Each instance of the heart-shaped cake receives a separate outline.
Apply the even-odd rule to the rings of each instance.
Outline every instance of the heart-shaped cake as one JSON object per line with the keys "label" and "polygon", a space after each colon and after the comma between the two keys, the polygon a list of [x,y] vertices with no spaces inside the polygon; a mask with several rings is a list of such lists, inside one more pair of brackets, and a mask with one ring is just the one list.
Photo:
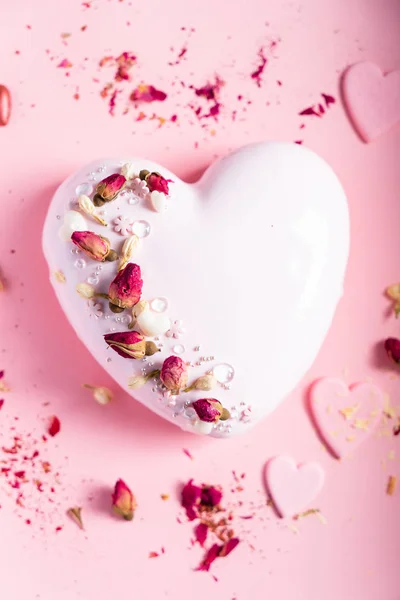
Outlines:
{"label": "heart-shaped cake", "polygon": [[43,245],[54,290],[71,325],[91,353],[122,388],[153,411],[186,430],[223,437],[243,432],[271,412],[297,384],[315,359],[331,323],[342,290],[349,247],[349,218],[345,193],[331,168],[318,155],[298,145],[285,143],[262,143],[245,147],[214,163],[197,184],[188,185],[164,168],[149,161],[124,157],[93,162],[70,177],[59,187],[52,200],[44,226]]}

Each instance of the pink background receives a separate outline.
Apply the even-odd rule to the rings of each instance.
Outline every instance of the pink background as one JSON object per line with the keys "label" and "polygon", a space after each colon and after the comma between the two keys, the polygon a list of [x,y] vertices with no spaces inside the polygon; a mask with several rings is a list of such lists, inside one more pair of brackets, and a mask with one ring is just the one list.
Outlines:
{"label": "pink background", "polygon": [[[94,0],[88,9],[77,0],[63,2],[3,0],[0,81],[11,89],[14,105],[11,123],[0,131],[0,180],[1,184],[0,267],[9,287],[0,299],[0,365],[11,388],[0,415],[0,443],[9,447],[14,427],[31,453],[37,439],[40,457],[51,462],[53,472],[43,475],[43,493],[30,481],[23,485],[25,506],[16,506],[17,492],[0,477],[0,595],[7,600],[83,600],[188,598],[306,600],[398,600],[400,596],[400,489],[390,498],[385,492],[388,475],[399,475],[400,437],[392,437],[390,421],[349,459],[337,462],[323,449],[303,405],[309,383],[321,375],[344,376],[348,382],[373,378],[391,397],[392,404],[399,407],[399,382],[379,347],[382,339],[398,332],[399,325],[389,315],[383,289],[399,279],[398,264],[400,208],[399,128],[365,146],[351,128],[340,100],[322,118],[298,116],[299,111],[319,101],[321,91],[339,97],[339,78],[346,66],[361,59],[377,61],[385,71],[400,67],[400,6],[397,0],[309,0],[302,3],[258,0],[217,0],[125,2]],[[126,153],[146,156],[163,164],[185,179],[194,180],[215,157],[246,143],[263,139],[302,140],[332,164],[348,193],[352,225],[352,245],[344,298],[338,309],[332,329],[313,368],[293,393],[270,418],[243,438],[218,442],[183,434],[122,393],[76,339],[52,294],[40,244],[42,223],[54,188],[73,170],[94,158]],[[238,520],[241,543],[231,556],[214,564],[213,575],[194,572],[203,552],[190,544],[192,529],[182,516],[177,498],[180,483],[190,478],[224,485],[227,503],[237,515],[254,515],[253,520]],[[323,526],[313,515],[297,522],[297,535],[267,507],[262,477],[264,461],[278,453],[288,453],[298,460],[317,460],[326,469],[326,483],[315,503],[329,522]],[[138,66],[132,70],[133,83],[123,83],[114,118],[98,93],[110,76],[96,65],[104,55],[116,55],[129,50],[138,56]],[[155,120],[134,121],[138,111],[122,114],[129,91],[142,80],[169,93],[167,102],[144,109],[147,114],[178,115],[178,121],[158,128]],[[222,114],[217,122],[199,121],[188,106],[195,97],[187,85],[202,86],[216,72],[225,80]],[[123,477],[137,494],[139,506],[134,523],[119,522],[109,513],[109,491],[118,477]],[[107,407],[98,406],[81,384],[107,385],[115,391],[116,401]],[[268,61],[260,89],[250,77],[258,64],[257,51],[264,45]],[[39,441],[51,414],[61,418],[62,432],[47,442]],[[67,507],[84,505],[85,534],[64,516]],[[181,27],[194,28],[182,64],[170,66],[188,37]],[[232,470],[246,473],[243,492],[232,493]],[[288,340],[288,356],[301,349],[301,340]],[[70,77],[57,65],[65,57],[71,61]],[[165,546],[165,555],[149,560],[148,554]],[[195,460],[191,461],[181,449],[189,448]],[[160,500],[161,493],[171,494],[167,502]],[[62,33],[72,33],[63,44]]]}

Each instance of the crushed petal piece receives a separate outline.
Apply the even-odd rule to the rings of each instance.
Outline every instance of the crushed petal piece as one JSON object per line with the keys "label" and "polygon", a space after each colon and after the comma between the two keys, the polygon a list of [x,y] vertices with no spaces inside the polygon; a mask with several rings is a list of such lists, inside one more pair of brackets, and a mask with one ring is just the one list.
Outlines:
{"label": "crushed petal piece", "polygon": [[196,540],[203,548],[205,542],[207,538],[208,530],[209,529],[207,524],[202,522],[196,526],[194,531]]}
{"label": "crushed petal piece", "polygon": [[152,551],[149,554],[149,558],[155,558],[160,556],[158,552]]}
{"label": "crushed petal piece", "polygon": [[50,421],[48,428],[48,434],[53,437],[59,433],[61,428],[61,424],[59,418],[55,416],[51,416]]}

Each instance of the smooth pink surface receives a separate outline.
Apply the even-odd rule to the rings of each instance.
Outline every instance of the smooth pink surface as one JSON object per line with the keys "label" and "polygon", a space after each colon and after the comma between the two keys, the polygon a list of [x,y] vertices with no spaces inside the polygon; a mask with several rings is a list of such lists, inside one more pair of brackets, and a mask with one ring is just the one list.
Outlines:
{"label": "smooth pink surface", "polygon": [[[15,506],[16,493],[0,481],[0,555],[1,597],[12,600],[99,600],[133,596],[145,600],[180,599],[295,600],[399,600],[400,494],[386,495],[388,475],[400,476],[399,437],[392,437],[393,420],[385,419],[375,434],[350,457],[338,462],[327,453],[316,435],[304,405],[310,383],[323,375],[344,377],[348,383],[372,378],[390,398],[398,413],[400,385],[397,372],[382,350],[382,339],[400,333],[382,290],[398,280],[400,135],[397,127],[368,146],[356,137],[340,102],[333,104],[322,118],[298,116],[298,112],[319,101],[321,92],[339,95],[339,77],[348,64],[371,59],[387,72],[399,68],[400,5],[396,0],[310,1],[289,3],[241,0],[230,5],[217,0],[134,3],[98,0],[87,10],[78,2],[16,2],[2,4],[1,80],[13,93],[13,113],[9,125],[1,130],[1,180],[0,268],[10,287],[0,299],[0,357],[12,390],[0,411],[1,445],[10,443],[11,426],[40,438],[52,413],[61,418],[62,432],[39,448],[51,460],[57,485],[53,504],[28,483],[26,509]],[[244,437],[225,441],[197,439],[166,423],[118,390],[81,345],[66,322],[52,292],[40,246],[41,231],[48,203],[57,185],[74,170],[93,158],[123,154],[146,155],[191,181],[218,155],[249,142],[265,139],[302,140],[332,165],[348,193],[353,238],[344,296],[327,339],[316,362],[294,393],[265,421]],[[227,559],[214,563],[213,576],[193,571],[202,557],[201,549],[191,547],[192,527],[178,522],[177,486],[189,478],[224,485],[227,502],[244,502],[237,516],[257,515],[251,520],[238,520],[241,543]],[[179,114],[181,119],[158,130],[156,121],[134,121],[133,114],[110,116],[95,81],[98,61],[106,54],[115,54],[129,49],[141,57],[132,86],[143,80],[177,95],[166,100],[164,115]],[[328,522],[325,526],[312,516],[296,521],[297,535],[267,507],[262,472],[264,462],[278,453],[320,463],[326,472],[326,484],[315,502]],[[218,121],[203,129],[191,110],[181,108],[194,97],[174,80],[203,85],[216,71],[225,78],[224,103],[235,111],[237,93],[252,101],[233,123],[228,108]],[[120,476],[135,490],[139,506],[133,523],[120,522],[109,514],[111,488]],[[258,66],[257,52],[268,36],[281,39],[271,56],[259,89],[249,75]],[[117,395],[114,404],[98,406],[82,383],[109,385]],[[86,534],[66,519],[64,511],[73,504],[83,505]],[[196,27],[188,43],[187,60],[176,66],[166,66],[170,56],[175,59],[187,34],[180,27]],[[234,492],[231,470],[246,472],[242,492]],[[288,340],[287,360],[301,349],[302,340]],[[73,63],[69,78],[57,65],[65,57]],[[268,384],[260,371],[260,393],[268,394]],[[160,550],[165,545],[165,554],[149,561],[148,552]],[[64,46],[60,33],[73,33]],[[181,449],[189,448],[195,460],[191,461]],[[160,493],[170,493],[169,501],[161,501]],[[239,332],[245,342],[245,322]],[[80,100],[73,98],[79,85]]]}
{"label": "smooth pink surface", "polygon": [[266,467],[266,484],[275,506],[277,510],[282,517],[294,516],[299,514],[313,502],[322,488],[325,476],[324,471],[317,463],[308,463],[297,465],[295,460],[290,457],[282,456],[278,456],[270,460]]}
{"label": "smooth pink surface", "polygon": [[312,386],[310,397],[311,411],[321,436],[334,455],[338,458],[352,453],[354,449],[367,440],[369,436],[373,433],[382,417],[384,402],[382,392],[376,385],[369,383],[360,383],[350,387],[340,379],[330,378],[323,378]]}
{"label": "smooth pink surface", "polygon": [[400,122],[400,70],[384,74],[379,66],[369,62],[360,62],[348,68],[344,75],[343,82],[343,94],[349,115],[357,132],[365,142],[370,142]]}

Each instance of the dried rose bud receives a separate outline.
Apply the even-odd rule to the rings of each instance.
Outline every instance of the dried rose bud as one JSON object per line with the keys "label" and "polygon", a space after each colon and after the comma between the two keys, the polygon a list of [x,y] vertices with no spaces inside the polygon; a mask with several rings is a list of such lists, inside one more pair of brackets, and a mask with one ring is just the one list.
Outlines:
{"label": "dried rose bud", "polygon": [[216,385],[217,381],[213,374],[207,374],[200,377],[192,384],[183,391],[188,392],[194,390],[209,391],[213,389]]}
{"label": "dried rose bud", "polygon": [[159,376],[160,372],[159,370],[154,370],[152,371],[146,375],[137,375],[129,378],[128,380],[128,384],[129,388],[134,389],[138,389],[144,386],[149,380]]}
{"label": "dried rose bud", "polygon": [[116,259],[117,257],[116,253],[111,249],[109,240],[90,231],[75,231],[71,236],[72,242],[77,246],[88,256],[94,260],[101,262],[105,260],[111,261]]}
{"label": "dried rose bud", "polygon": [[169,193],[169,184],[173,180],[168,180],[163,177],[160,173],[156,172],[151,173],[146,170],[142,170],[139,175],[140,179],[146,181],[148,187],[150,192],[156,191],[168,195]]}
{"label": "dried rose bud", "polygon": [[396,364],[400,364],[400,340],[399,340],[395,338],[387,338],[384,345],[386,351],[388,355]]}
{"label": "dried rose bud", "polygon": [[118,270],[121,270],[129,263],[136,253],[139,245],[139,239],[137,235],[133,234],[133,235],[126,239],[124,243],[122,248],[121,257]]}
{"label": "dried rose bud", "polygon": [[135,510],[137,506],[137,503],[135,497],[129,488],[121,478],[115,484],[114,492],[112,496],[112,504],[114,512],[126,520],[130,521],[133,519]]}
{"label": "dried rose bud", "polygon": [[126,178],[121,174],[113,174],[100,181],[97,185],[96,189],[96,193],[93,199],[94,205],[98,207],[103,205],[105,202],[109,202],[115,199],[119,193],[124,187],[126,182]]}
{"label": "dried rose bud", "polygon": [[117,332],[104,335],[104,338],[107,344],[121,356],[125,358],[136,359],[140,359],[146,356],[151,356],[160,349],[152,342],[146,342],[141,334],[136,331],[129,331],[127,332]]}
{"label": "dried rose bud", "polygon": [[202,421],[211,423],[215,423],[221,420],[227,420],[230,416],[229,412],[225,409],[217,399],[211,398],[207,398],[194,401],[191,405],[194,409],[198,417]]}
{"label": "dried rose bud", "polygon": [[93,217],[95,221],[104,226],[108,226],[107,225],[106,221],[96,214],[95,207],[93,203],[88,196],[84,195],[80,195],[78,198],[78,202],[80,210],[86,214]]}
{"label": "dried rose bud", "polygon": [[83,387],[92,390],[93,396],[96,401],[101,405],[105,405],[111,402],[113,398],[113,394],[108,388],[100,386],[93,386],[89,384],[84,384]]}
{"label": "dried rose bud", "polygon": [[120,270],[110,286],[108,297],[109,295],[110,309],[114,312],[120,312],[127,308],[131,308],[140,301],[143,283],[141,276],[141,271],[139,266],[133,263],[128,263],[124,268]]}
{"label": "dried rose bud", "polygon": [[174,356],[169,356],[164,362],[161,369],[160,378],[162,382],[169,390],[177,393],[186,386],[187,380],[187,369],[184,361],[180,357]]}

